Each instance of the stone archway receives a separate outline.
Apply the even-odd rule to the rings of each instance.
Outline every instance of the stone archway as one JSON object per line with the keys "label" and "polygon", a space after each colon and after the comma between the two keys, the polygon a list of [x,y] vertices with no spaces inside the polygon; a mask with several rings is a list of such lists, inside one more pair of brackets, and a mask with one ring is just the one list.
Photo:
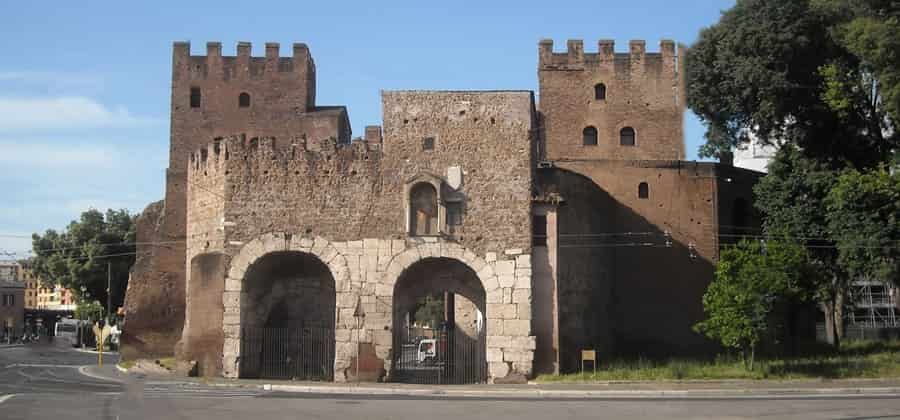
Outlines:
{"label": "stone archway", "polygon": [[[241,353],[241,328],[242,314],[251,310],[245,283],[249,268],[266,255],[282,253],[302,253],[313,257],[326,267],[334,283],[335,303],[334,336],[351,336],[339,318],[340,309],[353,307],[356,297],[350,292],[349,281],[349,273],[346,260],[329,241],[321,237],[309,238],[279,232],[265,234],[245,244],[232,260],[225,286],[223,301],[225,314],[223,320],[225,336],[223,351],[223,375],[234,379],[240,375],[239,364]],[[351,363],[347,355],[352,353],[348,348],[352,343],[335,343],[334,373],[344,369]],[[336,381],[342,379],[335,374]]]}
{"label": "stone archway", "polygon": [[[401,276],[410,266],[424,259],[441,258],[456,260],[471,269],[481,284],[485,296],[484,325],[487,347],[486,354],[489,380],[505,377],[513,371],[526,376],[531,376],[535,342],[531,332],[531,318],[532,290],[530,256],[526,255],[509,256],[500,261],[494,256],[483,258],[458,244],[441,240],[437,242],[420,243],[394,256],[381,277],[376,288],[376,297],[392,301],[396,285]],[[392,360],[385,360],[385,370],[391,372]]]}
{"label": "stone archway", "polygon": [[487,367],[485,357],[486,343],[483,318],[486,302],[485,291],[475,272],[469,267],[456,259],[428,257],[412,264],[401,274],[396,283],[393,298],[393,370],[390,377],[394,382],[463,384],[484,382],[487,378]]}

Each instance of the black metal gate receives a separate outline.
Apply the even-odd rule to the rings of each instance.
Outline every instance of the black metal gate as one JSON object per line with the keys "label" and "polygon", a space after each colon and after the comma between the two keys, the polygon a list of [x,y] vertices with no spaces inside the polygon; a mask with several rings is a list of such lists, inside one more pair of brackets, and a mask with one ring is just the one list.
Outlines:
{"label": "black metal gate", "polygon": [[302,327],[304,328],[242,328],[240,366],[240,377],[245,378],[254,378],[333,381],[334,351],[334,330],[329,328]]}
{"label": "black metal gate", "polygon": [[486,381],[487,369],[485,354],[485,335],[483,331],[476,333],[474,337],[459,328],[445,327],[435,331],[433,337],[411,337],[407,340],[395,339],[395,347],[392,380],[396,382],[423,384],[462,384],[481,383]]}

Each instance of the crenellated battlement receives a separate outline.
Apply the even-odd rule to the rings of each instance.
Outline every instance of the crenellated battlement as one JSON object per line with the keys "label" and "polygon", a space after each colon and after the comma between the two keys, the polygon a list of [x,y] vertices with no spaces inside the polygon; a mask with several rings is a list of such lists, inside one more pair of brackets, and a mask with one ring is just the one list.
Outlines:
{"label": "crenellated battlement", "polygon": [[207,42],[206,47],[206,55],[191,55],[189,42],[175,42],[173,46],[173,67],[175,78],[188,76],[192,79],[220,78],[226,81],[234,79],[253,78],[293,77],[307,79],[314,75],[315,66],[307,45],[303,43],[293,43],[293,55],[289,57],[280,57],[280,43],[266,42],[264,48],[265,52],[264,56],[252,56],[252,45],[248,42],[237,42],[235,56],[223,56],[221,42]]}
{"label": "crenellated battlement", "polygon": [[355,175],[359,172],[366,171],[370,173],[377,170],[381,156],[380,145],[362,141],[354,142],[350,144],[341,144],[334,138],[321,140],[312,145],[303,137],[291,139],[288,144],[281,145],[275,137],[257,137],[249,138],[245,135],[237,135],[229,137],[218,138],[191,153],[189,158],[188,181],[208,183],[209,178],[238,176],[251,183],[261,175],[268,176],[284,175],[289,176],[318,176],[325,175],[338,177]]}
{"label": "crenellated battlement", "polygon": [[554,41],[550,39],[544,39],[539,42],[539,70],[554,71],[552,70],[571,71],[584,70],[591,67],[610,66],[614,68],[616,72],[629,72],[642,68],[650,67],[669,68],[675,69],[677,65],[678,49],[674,41],[670,40],[662,40],[659,44],[659,52],[647,52],[645,40],[629,40],[628,52],[615,52],[615,40],[599,40],[597,44],[597,52],[585,54],[583,41],[572,39],[566,42],[566,52],[553,52]]}

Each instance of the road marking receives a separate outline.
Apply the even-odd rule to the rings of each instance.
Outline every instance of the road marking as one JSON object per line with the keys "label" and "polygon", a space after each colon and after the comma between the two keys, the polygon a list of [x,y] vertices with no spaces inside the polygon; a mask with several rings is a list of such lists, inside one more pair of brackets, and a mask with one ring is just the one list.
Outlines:
{"label": "road marking", "polygon": [[81,366],[77,365],[53,364],[42,364],[14,363],[16,364],[7,365],[6,368],[19,367],[34,367],[55,368],[78,368]]}
{"label": "road marking", "polygon": [[17,395],[15,394],[10,394],[6,395],[0,396],[0,404],[1,404],[5,402],[15,396]]}

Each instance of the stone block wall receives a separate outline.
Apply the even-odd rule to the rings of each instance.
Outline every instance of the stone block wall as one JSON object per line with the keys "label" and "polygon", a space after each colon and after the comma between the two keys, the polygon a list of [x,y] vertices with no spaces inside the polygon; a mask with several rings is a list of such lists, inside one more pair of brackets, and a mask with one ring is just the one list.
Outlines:
{"label": "stone block wall", "polygon": [[[225,283],[224,304],[224,320],[225,340],[223,354],[224,376],[237,378],[240,347],[240,313],[251,310],[243,286],[246,271],[253,262],[270,252],[297,251],[314,255],[328,266],[335,280],[336,290],[335,333],[335,381],[346,381],[351,372],[358,344],[372,345],[386,372],[392,372],[393,321],[392,316],[395,285],[404,270],[423,259],[442,258],[457,260],[475,271],[488,299],[485,317],[487,356],[490,378],[503,378],[511,372],[531,376],[535,339],[531,332],[531,277],[530,256],[522,253],[521,249],[500,250],[478,255],[456,243],[445,241],[390,240],[370,238],[353,241],[332,242],[322,237],[306,237],[298,233],[272,233],[263,235],[242,246],[235,254]],[[361,330],[357,330],[357,320],[353,315],[358,301],[362,302],[365,315]]]}

